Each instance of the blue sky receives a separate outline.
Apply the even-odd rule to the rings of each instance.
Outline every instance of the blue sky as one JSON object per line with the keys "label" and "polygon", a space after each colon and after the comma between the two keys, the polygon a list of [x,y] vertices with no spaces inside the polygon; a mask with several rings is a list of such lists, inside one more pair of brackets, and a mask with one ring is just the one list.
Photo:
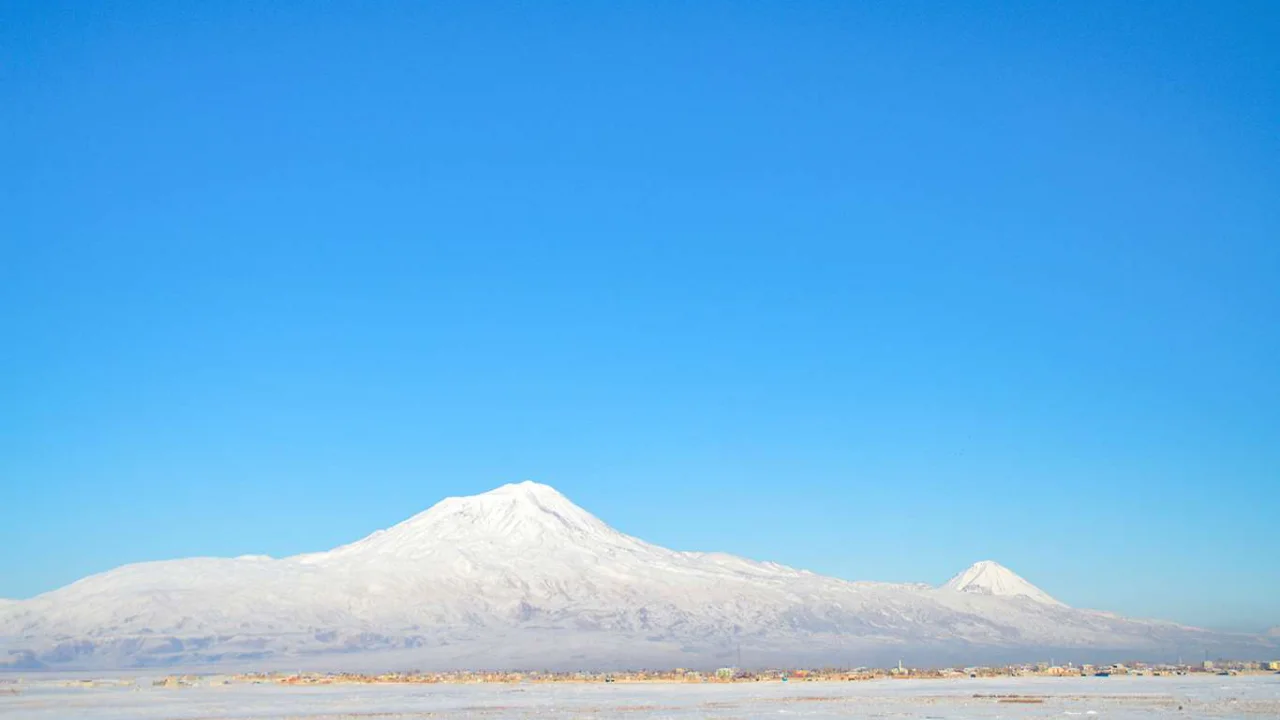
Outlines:
{"label": "blue sky", "polygon": [[1280,566],[1274,548],[1280,493],[1280,11],[1276,3],[293,3],[5,2],[0,52],[0,597],[27,597],[126,562],[196,555],[287,554],[328,548],[397,522],[443,498],[528,478],[549,483],[620,529],[674,548],[723,550],[855,579],[940,582],[977,559],[997,559],[1068,603],[1233,629],[1280,624]]}

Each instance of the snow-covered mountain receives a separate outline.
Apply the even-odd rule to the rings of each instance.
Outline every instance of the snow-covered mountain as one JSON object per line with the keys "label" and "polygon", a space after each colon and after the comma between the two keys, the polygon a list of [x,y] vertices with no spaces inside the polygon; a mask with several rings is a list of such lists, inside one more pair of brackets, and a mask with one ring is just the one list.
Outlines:
{"label": "snow-covered mountain", "polygon": [[865,664],[908,655],[921,664],[1018,657],[1054,651],[1059,658],[1107,651],[1163,655],[1204,648],[1274,649],[1275,643],[1257,636],[1225,635],[1163,622],[1125,619],[1106,613],[1068,608],[996,562],[980,562],[941,586],[852,582],[724,554],[671,551],[618,532],[546,485],[524,482],[470,497],[450,498],[396,526],[331,551],[280,559],[257,556],[194,559],[134,564],[90,577],[32,599],[0,605],[0,647],[13,667],[87,667],[225,663],[263,667],[558,667],[720,664],[742,657],[744,664]]}
{"label": "snow-covered mountain", "polygon": [[1024,597],[1048,605],[1063,606],[1061,602],[1053,598],[1012,571],[996,562],[987,560],[978,562],[962,572],[954,576],[942,587],[954,591],[1006,597]]}

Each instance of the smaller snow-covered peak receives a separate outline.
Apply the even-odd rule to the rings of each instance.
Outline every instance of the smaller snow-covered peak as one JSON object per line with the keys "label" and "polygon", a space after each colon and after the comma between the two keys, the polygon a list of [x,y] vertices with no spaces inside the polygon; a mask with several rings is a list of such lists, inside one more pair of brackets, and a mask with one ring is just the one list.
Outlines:
{"label": "smaller snow-covered peak", "polygon": [[1007,568],[994,561],[986,560],[976,563],[947,581],[941,588],[953,591],[1006,597],[1013,596],[1025,597],[1044,604],[1060,606],[1064,605]]}

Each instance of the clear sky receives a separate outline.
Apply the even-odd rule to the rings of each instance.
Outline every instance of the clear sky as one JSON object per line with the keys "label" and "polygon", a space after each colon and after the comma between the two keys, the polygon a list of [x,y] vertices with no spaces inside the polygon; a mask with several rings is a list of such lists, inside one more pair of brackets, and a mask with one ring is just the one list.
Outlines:
{"label": "clear sky", "polygon": [[1257,629],[1280,622],[1280,17],[1277,2],[935,2],[563,3],[5,2],[0,44],[0,596],[24,598],[127,562],[197,555],[288,554],[329,548],[399,521],[441,499],[528,478],[551,484],[619,529],[674,548],[727,551],[854,579],[940,582],[978,559],[997,559],[1067,603],[1226,628]]}

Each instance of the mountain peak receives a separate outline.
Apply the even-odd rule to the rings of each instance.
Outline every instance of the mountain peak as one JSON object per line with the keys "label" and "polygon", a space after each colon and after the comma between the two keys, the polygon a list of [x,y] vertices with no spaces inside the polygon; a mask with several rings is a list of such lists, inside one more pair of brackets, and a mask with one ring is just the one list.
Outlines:
{"label": "mountain peak", "polygon": [[509,483],[472,497],[495,496],[511,496],[529,499],[543,499],[568,502],[567,498],[552,486],[528,480],[515,483]]}
{"label": "mountain peak", "polygon": [[1045,604],[1059,606],[1064,605],[1007,568],[994,561],[984,560],[974,564],[945,583],[941,588],[953,591],[998,596],[1021,596]]}
{"label": "mountain peak", "polygon": [[602,522],[570,500],[551,486],[527,480],[522,482],[506,484],[478,495],[449,498],[437,504],[423,515],[441,510],[441,514],[457,514],[461,509],[481,523],[491,522],[500,525],[532,519],[569,529],[602,526]]}
{"label": "mountain peak", "polygon": [[322,555],[330,558],[377,555],[386,557],[419,558],[479,545],[527,548],[552,548],[585,543],[635,543],[633,539],[619,533],[548,485],[530,481],[504,485],[477,495],[446,498],[428,509],[390,528],[376,532],[364,539]]}

